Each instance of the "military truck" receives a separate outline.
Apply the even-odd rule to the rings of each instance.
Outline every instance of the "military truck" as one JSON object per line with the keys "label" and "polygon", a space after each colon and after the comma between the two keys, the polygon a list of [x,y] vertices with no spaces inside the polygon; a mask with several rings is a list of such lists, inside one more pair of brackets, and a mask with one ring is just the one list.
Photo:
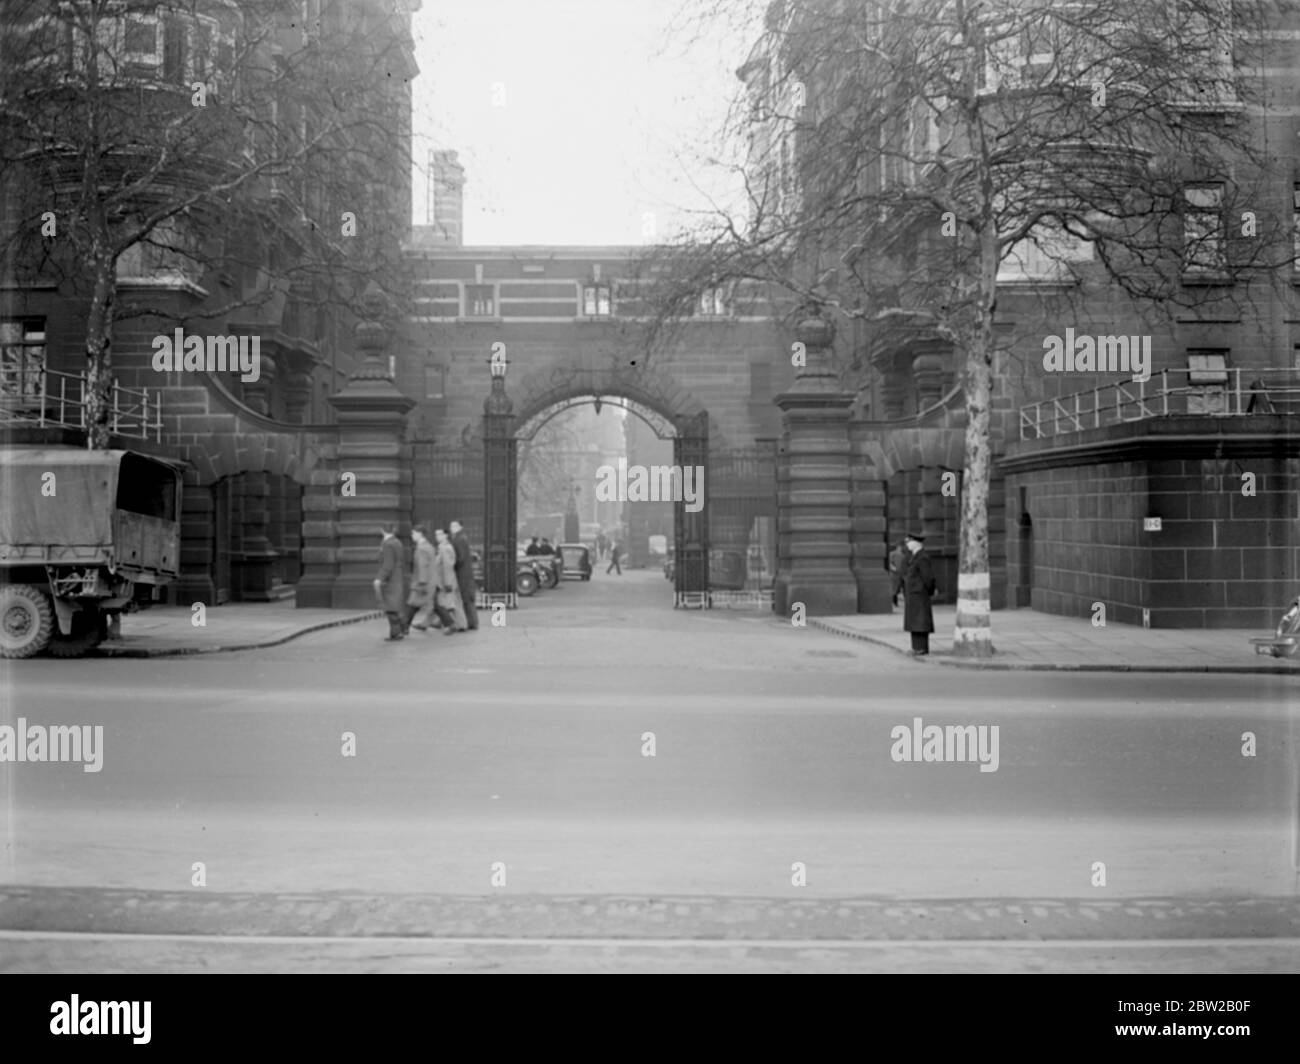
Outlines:
{"label": "military truck", "polygon": [[85,450],[71,446],[27,447],[0,447],[0,658],[26,658],[45,650],[56,657],[74,657],[86,653],[103,639],[113,617],[153,598],[153,589],[167,584],[179,576],[181,475],[175,467],[155,458],[126,450]]}

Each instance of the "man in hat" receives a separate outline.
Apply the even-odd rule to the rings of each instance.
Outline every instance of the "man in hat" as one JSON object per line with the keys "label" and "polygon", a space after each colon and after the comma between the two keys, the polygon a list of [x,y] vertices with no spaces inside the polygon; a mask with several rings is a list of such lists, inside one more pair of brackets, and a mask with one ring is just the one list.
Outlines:
{"label": "man in hat", "polygon": [[936,583],[930,558],[924,549],[924,534],[909,531],[904,544],[908,552],[903,571],[904,609],[904,630],[911,633],[911,652],[914,657],[929,654],[929,634],[935,630],[930,600],[935,591]]}
{"label": "man in hat", "polygon": [[389,634],[386,641],[397,641],[402,639],[406,633],[405,615],[408,579],[406,553],[403,543],[396,535],[397,525],[390,523],[381,526],[380,568],[373,584],[378,605],[385,612],[389,625]]}

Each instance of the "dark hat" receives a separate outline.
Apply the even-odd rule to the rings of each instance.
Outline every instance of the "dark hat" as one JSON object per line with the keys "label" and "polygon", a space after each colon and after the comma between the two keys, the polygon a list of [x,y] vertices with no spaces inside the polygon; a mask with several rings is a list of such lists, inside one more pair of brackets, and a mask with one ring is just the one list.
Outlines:
{"label": "dark hat", "polygon": [[924,542],[926,538],[924,534],[913,532],[907,533],[905,538],[918,541],[919,542]]}

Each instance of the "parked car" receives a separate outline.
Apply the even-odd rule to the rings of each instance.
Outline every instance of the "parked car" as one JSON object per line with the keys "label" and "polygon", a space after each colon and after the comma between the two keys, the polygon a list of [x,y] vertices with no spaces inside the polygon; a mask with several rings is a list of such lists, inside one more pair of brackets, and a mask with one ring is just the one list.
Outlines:
{"label": "parked car", "polygon": [[27,658],[47,648],[52,656],[73,657],[86,653],[105,637],[110,619],[153,599],[153,588],[167,585],[179,576],[181,473],[173,466],[150,456],[122,450],[88,451],[74,446],[0,448],[0,658]]}
{"label": "parked car", "polygon": [[561,557],[558,553],[534,555],[527,560],[534,563],[541,586],[545,589],[552,589],[559,585],[563,574]]}
{"label": "parked car", "polygon": [[558,545],[558,556],[562,567],[561,571],[563,578],[590,581],[592,574],[591,550],[586,544],[563,543]]}
{"label": "parked car", "polygon": [[[522,597],[529,597],[535,593],[541,585],[540,567],[534,564],[537,559],[518,554],[516,561],[516,593]],[[474,580],[481,592],[485,585],[483,562],[478,552],[472,552]]]}

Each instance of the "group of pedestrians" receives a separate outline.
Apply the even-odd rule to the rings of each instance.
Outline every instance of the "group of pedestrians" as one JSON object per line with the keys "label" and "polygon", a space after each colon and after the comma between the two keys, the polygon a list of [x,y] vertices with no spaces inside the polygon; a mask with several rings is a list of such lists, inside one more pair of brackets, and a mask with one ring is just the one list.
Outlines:
{"label": "group of pedestrians", "polygon": [[[402,640],[412,629],[425,632],[439,626],[445,636],[478,629],[476,605],[477,589],[474,577],[472,549],[460,521],[451,521],[447,529],[436,528],[431,542],[425,526],[419,525],[412,529],[414,548],[413,566],[408,563],[406,546],[396,535],[397,525],[383,525],[379,571],[374,583],[375,593],[390,625],[386,641]],[[438,623],[431,624],[431,613]]]}

